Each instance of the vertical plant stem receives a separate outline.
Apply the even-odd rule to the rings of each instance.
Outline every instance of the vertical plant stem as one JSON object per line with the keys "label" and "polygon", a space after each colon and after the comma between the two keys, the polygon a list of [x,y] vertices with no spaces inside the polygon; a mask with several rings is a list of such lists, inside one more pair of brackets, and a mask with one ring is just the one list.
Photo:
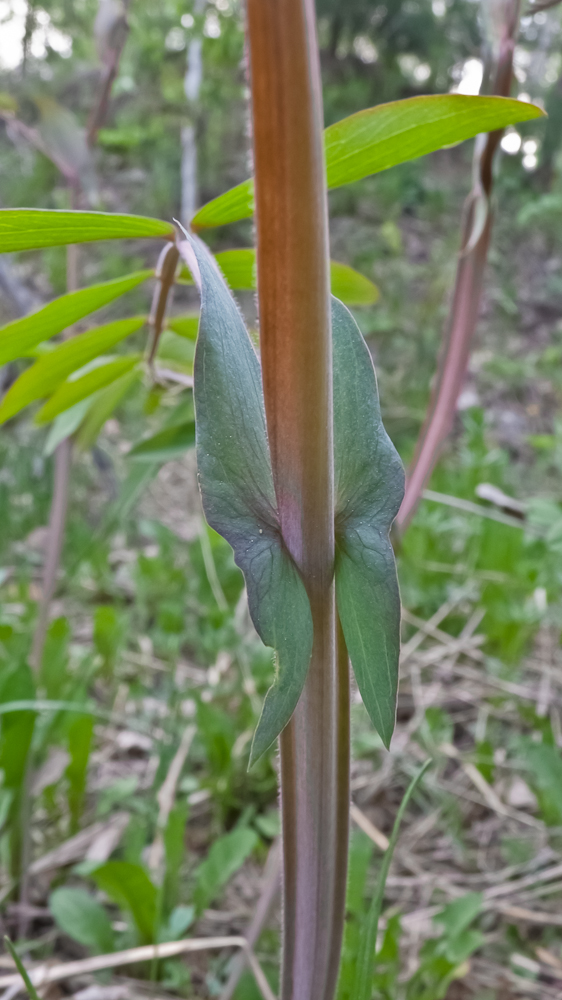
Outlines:
{"label": "vertical plant stem", "polygon": [[261,353],[267,423],[283,540],[300,570],[309,596],[313,618],[314,640],[308,679],[294,716],[280,737],[283,847],[283,945],[281,997],[285,1000],[330,1000],[335,990],[341,940],[347,857],[349,741],[347,656],[337,642],[333,576],[334,544],[331,333],[330,329],[327,208],[322,140],[322,107],[313,0],[248,0],[247,17],[252,97],[256,198],[257,258]]}
{"label": "vertical plant stem", "polygon": [[[495,130],[476,142],[474,161],[474,185],[465,203],[460,251],[451,306],[445,327],[443,347],[439,362],[438,371],[427,414],[418,439],[407,479],[405,496],[396,521],[398,528],[404,530],[410,522],[438,458],[442,446],[452,428],[458,399],[465,379],[474,335],[477,326],[493,220],[490,206],[493,184],[493,161],[503,133]],[[495,6],[502,12],[501,36],[498,45],[492,75],[491,94],[509,97],[513,76],[513,56],[519,25],[520,0],[496,0]]]}

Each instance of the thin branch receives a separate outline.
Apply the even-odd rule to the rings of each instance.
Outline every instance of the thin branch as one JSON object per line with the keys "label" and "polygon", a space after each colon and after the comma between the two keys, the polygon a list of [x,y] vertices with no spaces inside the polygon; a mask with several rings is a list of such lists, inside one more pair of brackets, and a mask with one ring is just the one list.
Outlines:
{"label": "thin branch", "polygon": [[[502,135],[502,131],[495,131],[476,141],[474,165],[474,184],[465,204],[462,236],[452,303],[446,325],[442,353],[427,415],[420,433],[408,475],[404,500],[396,520],[399,529],[404,530],[411,520],[438,458],[442,446],[453,426],[457,403],[464,381],[480,310],[484,276],[492,228],[491,199],[493,182],[492,165]],[[498,96],[509,96],[512,82],[513,56],[519,25],[520,0],[511,0],[507,8],[491,92]]]}
{"label": "thin branch", "polygon": [[160,254],[155,271],[157,282],[154,292],[149,321],[149,326],[151,330],[151,345],[148,362],[152,366],[156,354],[173,288],[179,256],[179,252],[175,244],[169,243],[164,246]]}

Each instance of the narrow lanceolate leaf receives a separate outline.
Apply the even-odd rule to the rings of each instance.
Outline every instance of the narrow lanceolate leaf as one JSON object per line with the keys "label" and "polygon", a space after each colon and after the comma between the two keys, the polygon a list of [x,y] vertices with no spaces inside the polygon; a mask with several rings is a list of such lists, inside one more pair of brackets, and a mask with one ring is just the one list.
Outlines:
{"label": "narrow lanceolate leaf", "polygon": [[125,238],[174,238],[175,230],[171,223],[141,216],[90,212],[31,209],[2,209],[0,213],[0,253],[108,239]]}
{"label": "narrow lanceolate leaf", "polygon": [[312,646],[312,621],[308,598],[302,580],[281,539],[266,428],[260,366],[239,311],[209,251],[199,240],[190,237],[180,245],[180,252],[197,281],[201,296],[201,316],[194,371],[194,392],[198,470],[204,510],[209,524],[231,543],[237,564],[245,575],[251,619],[264,643],[276,650],[277,670],[275,682],[267,695],[253,743],[252,763],[263,754],[288,722],[300,696],[308,670]]}
{"label": "narrow lanceolate leaf", "polygon": [[5,364],[25,355],[31,349],[137,286],[153,274],[153,270],[145,270],[61,296],[33,314],[14,321],[0,328],[0,364]]}
{"label": "narrow lanceolate leaf", "polygon": [[171,317],[166,320],[166,327],[178,335],[192,341],[196,341],[199,324],[199,316],[181,316],[179,317]]}
{"label": "narrow lanceolate leaf", "polygon": [[[370,305],[378,300],[379,293],[375,284],[348,265],[333,261],[330,265],[331,285],[332,294],[350,306]],[[237,290],[255,291],[257,286],[256,267],[256,253],[254,248],[237,249],[216,253],[215,258],[230,288]],[[187,268],[183,268],[180,280],[192,283],[192,279]]]}
{"label": "narrow lanceolate leaf", "polygon": [[379,299],[379,291],[377,287],[372,281],[349,266],[339,262],[332,261],[330,266],[331,288],[331,294],[349,306],[365,306],[374,304]]}
{"label": "narrow lanceolate leaf", "polygon": [[81,368],[90,361],[104,353],[126,337],[139,330],[145,322],[144,316],[116,321],[81,334],[62,344],[42,357],[21,375],[11,387],[0,404],[0,424],[9,419],[30,403],[38,399],[44,398],[54,392],[69,375]]}
{"label": "narrow lanceolate leaf", "polygon": [[84,418],[76,432],[75,443],[80,450],[86,450],[93,446],[103,426],[112,415],[129,391],[139,384],[141,379],[141,369],[137,366],[120,378],[98,393],[92,401],[85,414]]}
{"label": "narrow lanceolate leaf", "polygon": [[191,420],[166,428],[136,445],[128,453],[127,457],[136,461],[147,462],[166,462],[178,458],[187,450],[195,445],[195,421]]}
{"label": "narrow lanceolate leaf", "polygon": [[[511,124],[543,116],[542,110],[531,104],[507,98],[448,94],[415,97],[380,105],[359,112],[327,128],[325,132],[325,152],[328,187],[333,188],[358,180],[396,165],[473,137],[478,133],[501,129]],[[208,203],[193,217],[192,226],[197,229],[223,225],[252,216],[254,209],[253,181],[248,180]]]}
{"label": "narrow lanceolate leaf", "polygon": [[340,302],[333,300],[332,314],[334,386],[334,449],[336,504],[336,596],[339,615],[351,661],[363,701],[373,723],[387,748],[394,728],[398,677],[400,602],[394,557],[389,538],[389,529],[398,511],[404,492],[404,471],[399,457],[386,433],[381,420],[375,372],[368,349],[352,316]]}
{"label": "narrow lanceolate leaf", "polygon": [[78,378],[70,379],[61,385],[36,415],[36,423],[47,423],[53,419],[59,414],[111,384],[128,372],[138,363],[141,357],[138,353],[102,364]]}

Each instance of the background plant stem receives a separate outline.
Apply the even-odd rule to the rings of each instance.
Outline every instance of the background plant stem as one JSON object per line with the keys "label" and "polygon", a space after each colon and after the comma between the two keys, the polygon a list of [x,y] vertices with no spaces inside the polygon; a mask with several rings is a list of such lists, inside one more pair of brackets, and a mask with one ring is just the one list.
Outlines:
{"label": "background plant stem", "polygon": [[[444,339],[437,375],[426,417],[418,438],[413,459],[408,473],[405,496],[396,521],[398,527],[404,530],[410,522],[436,463],[442,446],[452,428],[458,399],[465,379],[474,335],[479,318],[484,278],[493,221],[490,203],[493,185],[493,161],[503,133],[495,130],[476,142],[474,160],[474,185],[464,205],[461,245],[452,300],[444,332]],[[496,53],[491,54],[491,94],[506,97],[510,95],[513,76],[513,55],[519,27],[520,0],[495,0],[493,13],[501,15],[500,36]],[[481,213],[485,213],[485,222],[480,226]]]}
{"label": "background plant stem", "polygon": [[314,642],[308,679],[293,718],[281,736],[281,794],[284,863],[283,946],[281,997],[285,1000],[330,1000],[335,990],[342,932],[347,854],[349,744],[347,655],[341,643],[338,658],[333,578],[334,544],[332,417],[332,384],[327,209],[322,141],[322,105],[313,0],[249,0],[247,12],[252,98],[256,192],[257,258],[261,352],[267,422],[283,540],[300,569],[309,597],[313,616]]}

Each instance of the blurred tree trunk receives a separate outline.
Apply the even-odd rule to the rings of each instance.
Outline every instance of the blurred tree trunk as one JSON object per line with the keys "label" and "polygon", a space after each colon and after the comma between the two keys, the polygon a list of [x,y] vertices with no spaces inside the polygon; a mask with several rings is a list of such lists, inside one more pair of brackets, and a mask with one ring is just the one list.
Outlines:
{"label": "blurred tree trunk", "polygon": [[[202,38],[196,24],[196,30],[188,45],[186,70],[184,80],[184,90],[188,105],[189,121],[182,127],[181,134],[182,153],[181,170],[181,222],[187,228],[197,208],[198,200],[197,167],[197,128],[198,102],[202,76]],[[204,11],[205,0],[195,0],[193,9],[195,17]]]}

